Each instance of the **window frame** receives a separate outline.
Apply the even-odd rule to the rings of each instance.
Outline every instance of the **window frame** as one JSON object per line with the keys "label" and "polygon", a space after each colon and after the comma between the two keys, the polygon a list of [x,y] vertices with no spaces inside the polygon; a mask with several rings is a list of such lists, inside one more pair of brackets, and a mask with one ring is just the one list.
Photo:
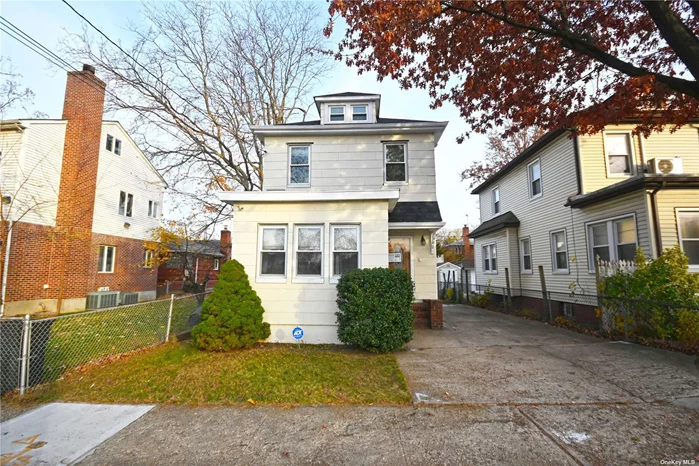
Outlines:
{"label": "window frame", "polygon": [[[306,143],[295,143],[293,144],[287,144],[288,157],[287,164],[288,169],[287,182],[287,187],[293,188],[300,187],[298,188],[311,187],[312,144]],[[308,149],[308,164],[292,164],[292,148],[304,147]],[[308,166],[308,183],[292,183],[292,167],[301,167],[304,166]]]}
{"label": "window frame", "polygon": [[151,249],[147,249],[147,247],[144,251],[143,259],[142,268],[147,269],[152,269],[154,265],[154,251]]}
{"label": "window frame", "polygon": [[[483,274],[490,275],[498,275],[497,242],[492,242],[481,246],[482,254],[482,264]],[[492,264],[493,257],[495,260],[495,267],[493,268]],[[488,268],[486,271],[486,261],[488,261]],[[486,250],[489,252],[486,254]],[[495,254],[492,254],[494,250]]]}
{"label": "window frame", "polygon": [[107,133],[105,148],[108,151],[113,152],[114,141],[114,137],[112,135],[108,134]]}
{"label": "window frame", "polygon": [[[353,104],[355,105],[351,105],[351,113],[352,117],[351,121],[354,122],[368,122],[369,120],[368,115],[369,117],[369,105],[367,104]],[[360,108],[358,107],[362,107],[365,109],[364,113],[355,113],[355,108]],[[355,119],[355,115],[363,115],[364,119],[359,120]]]}
{"label": "window frame", "polygon": [[[499,185],[491,189],[491,203],[492,217],[498,216],[502,212],[501,205],[501,194],[500,190]],[[497,202],[495,199],[495,194],[497,191]],[[496,210],[496,202],[497,204],[497,213]]]}
{"label": "window frame", "polygon": [[[681,228],[680,221],[682,214],[695,214],[699,215],[699,208],[676,208],[675,210],[676,226],[678,238],[678,243],[681,249],[684,253],[683,241],[699,241],[699,238],[696,239],[692,238],[683,238],[681,232]],[[699,272],[699,264],[689,264],[688,269],[692,272]]]}
{"label": "window frame", "polygon": [[[133,218],[133,214],[134,196],[133,194],[126,191],[120,191],[118,207],[118,215]],[[124,195],[123,208],[123,213],[122,210],[122,194]]]}
{"label": "window frame", "polygon": [[[346,120],[347,111],[346,105],[342,104],[343,105],[328,105],[328,123],[335,124],[341,124],[347,121]],[[342,111],[342,120],[334,120],[332,119],[334,115],[333,116],[332,109],[341,107]],[[336,117],[338,115],[336,114],[335,114]]]}
{"label": "window frame", "polygon": [[[293,258],[293,268],[292,283],[324,283],[325,271],[325,224],[294,224]],[[320,273],[316,275],[298,275],[298,252],[311,252],[320,253],[321,257]],[[310,251],[299,251],[298,247],[299,229],[318,229],[320,232],[320,246],[318,250]]]}
{"label": "window frame", "polygon": [[[258,224],[258,231],[257,256],[257,263],[256,282],[267,283],[287,283],[288,259],[288,224]],[[284,252],[284,274],[262,274],[262,254],[265,252]],[[265,229],[280,229],[280,228],[284,230],[283,250],[263,250],[263,235]]]}
{"label": "window frame", "polygon": [[[603,131],[603,140],[605,159],[605,171],[608,178],[621,178],[634,176],[636,171],[635,162],[636,158],[632,131],[628,130],[612,130],[612,131]],[[622,135],[626,136],[629,152],[628,156],[629,172],[627,173],[612,173],[610,167],[610,163],[607,140],[607,135]]]}
{"label": "window frame", "polygon": [[220,269],[220,259],[218,258],[213,258],[212,269],[212,270],[217,271]]}
{"label": "window frame", "polygon": [[337,284],[341,275],[334,275],[334,266],[335,262],[334,255],[335,251],[334,246],[334,241],[335,229],[340,228],[348,228],[352,227],[356,229],[357,233],[357,251],[337,251],[340,252],[356,252],[358,256],[357,263],[357,268],[362,269],[362,247],[361,224],[353,223],[335,223],[330,224],[329,239],[330,243],[329,248],[329,260],[330,264],[329,277],[329,283],[333,284]]}
{"label": "window frame", "polygon": [[[406,185],[409,183],[409,179],[408,152],[408,141],[383,141],[383,161],[384,181],[384,185]],[[387,147],[392,145],[402,145],[404,149],[404,159],[403,163],[405,176],[403,181],[388,181],[387,178],[388,172],[387,167],[388,163],[387,160]],[[392,164],[400,164],[400,162],[390,162]]]}
{"label": "window frame", "polygon": [[[550,246],[552,263],[552,274],[561,274],[566,275],[570,274],[570,257],[567,238],[567,228],[560,229],[549,231]],[[555,244],[553,238],[556,233],[563,233],[563,237],[564,241],[566,258],[566,268],[558,268],[556,260],[556,255],[559,251],[556,249]]]}
{"label": "window frame", "polygon": [[[97,273],[102,274],[112,274],[115,272],[116,264],[116,246],[106,245],[99,245],[98,256],[98,266]],[[112,255],[112,259],[111,270],[106,270],[107,260],[108,255],[106,252],[109,248],[113,251]],[[104,248],[105,253],[103,258],[101,257],[102,253],[102,248]],[[100,270],[101,267],[105,270]]]}
{"label": "window frame", "polygon": [[[540,158],[536,158],[527,164],[527,169],[528,187],[529,199],[532,200],[537,199],[543,196],[543,181],[542,168]],[[532,168],[537,163],[539,167],[539,179],[540,192],[534,196],[533,189],[533,183],[537,180],[533,179]]]}
{"label": "window frame", "polygon": [[[531,237],[524,237],[519,239],[520,249],[520,274],[533,274],[533,258],[531,241]],[[530,264],[530,268],[526,270],[524,263],[524,257],[525,257],[523,245],[525,241],[529,243],[529,255],[528,253]]]}
{"label": "window frame", "polygon": [[158,213],[157,213],[159,205],[158,201],[149,200],[148,211],[148,217],[152,218],[156,218],[158,217]]}
{"label": "window frame", "polygon": [[[634,223],[634,227],[636,250],[639,250],[638,231],[638,225],[635,211],[616,216],[587,222],[584,224],[586,237],[586,250],[588,261],[588,272],[595,274],[596,263],[593,250],[593,236],[591,232],[592,227],[605,224],[607,232],[607,246],[609,249],[610,260],[614,261],[618,260],[618,249],[619,244],[617,238],[615,225],[618,221],[631,218]],[[623,244],[631,244],[629,243],[620,243]]]}
{"label": "window frame", "polygon": [[122,141],[119,139],[115,138],[114,141],[114,149],[113,153],[117,155],[121,155],[122,149]]}

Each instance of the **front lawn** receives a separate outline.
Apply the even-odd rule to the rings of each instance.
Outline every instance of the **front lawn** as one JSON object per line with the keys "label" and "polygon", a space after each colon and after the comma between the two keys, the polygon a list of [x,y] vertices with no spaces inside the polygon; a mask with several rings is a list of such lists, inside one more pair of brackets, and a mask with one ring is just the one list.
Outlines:
{"label": "front lawn", "polygon": [[[388,403],[407,403],[412,400],[405,381],[393,354],[370,354],[339,347],[328,347],[281,345],[259,345],[251,349],[222,353],[210,353],[197,350],[189,343],[167,343],[116,361],[75,371],[63,378],[30,391],[20,402],[68,401],[106,403],[161,403],[226,405],[255,402],[261,403],[320,404],[348,403],[353,404]],[[21,400],[17,397],[9,402]]]}

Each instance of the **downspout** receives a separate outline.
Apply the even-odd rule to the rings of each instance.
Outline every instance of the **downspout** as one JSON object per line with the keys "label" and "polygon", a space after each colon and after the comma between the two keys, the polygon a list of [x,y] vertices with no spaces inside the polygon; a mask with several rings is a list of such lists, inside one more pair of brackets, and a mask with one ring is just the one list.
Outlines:
{"label": "downspout", "polygon": [[657,203],[656,199],[656,195],[659,191],[665,187],[666,182],[664,180],[659,186],[649,193],[650,200],[653,217],[653,221],[655,232],[655,239],[656,257],[659,257],[662,252],[662,243],[660,234],[661,230]]}
{"label": "downspout", "polygon": [[[576,196],[583,194],[583,186],[581,164],[579,144],[579,138],[576,133],[574,136],[574,144],[573,144],[575,164],[577,188],[577,192]],[[573,243],[573,247],[575,252],[576,262],[575,260],[576,276],[576,284],[584,293],[585,291],[580,282],[579,262],[577,259],[578,255],[574,219],[573,207],[570,205],[571,223],[571,228]],[[585,251],[586,255],[587,251]]]}
{"label": "downspout", "polygon": [[9,224],[4,262],[3,266],[2,279],[2,285],[1,298],[2,302],[0,306],[0,317],[4,317],[5,306],[5,302],[9,264],[11,244],[12,235],[13,227],[13,223],[10,219]]}

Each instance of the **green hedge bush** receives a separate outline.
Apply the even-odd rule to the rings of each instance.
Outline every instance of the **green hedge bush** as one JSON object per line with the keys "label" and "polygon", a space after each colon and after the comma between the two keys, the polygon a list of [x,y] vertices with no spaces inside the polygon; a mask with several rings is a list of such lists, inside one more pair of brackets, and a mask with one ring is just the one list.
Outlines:
{"label": "green hedge bush", "polygon": [[236,260],[231,260],[223,264],[220,270],[219,279],[212,292],[203,303],[202,310],[201,322],[192,329],[192,337],[197,348],[208,351],[229,351],[234,349],[251,347],[258,341],[264,340],[270,336],[270,325],[262,320],[264,311],[259,297],[250,285],[248,277],[242,265]]}
{"label": "green hedge bush", "polygon": [[341,277],[337,286],[337,303],[340,311],[336,313],[338,320],[338,339],[344,343],[358,346],[372,352],[387,352],[399,349],[412,339],[414,315],[412,309],[414,298],[414,285],[408,273],[402,270],[392,270],[384,268],[375,268],[371,269],[359,269],[346,273]]}

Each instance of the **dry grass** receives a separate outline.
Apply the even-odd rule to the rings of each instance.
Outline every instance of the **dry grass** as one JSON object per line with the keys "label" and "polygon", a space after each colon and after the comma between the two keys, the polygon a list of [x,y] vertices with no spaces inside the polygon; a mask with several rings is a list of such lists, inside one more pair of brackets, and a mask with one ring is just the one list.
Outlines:
{"label": "dry grass", "polygon": [[[168,343],[118,360],[72,372],[64,378],[31,391],[21,402],[73,401],[111,403],[160,403],[228,405],[248,403],[251,398],[256,403],[305,404],[365,404],[382,403],[386,404],[407,403],[412,400],[405,381],[393,354],[375,355],[339,347],[329,347],[281,345],[260,345],[254,348],[226,353],[210,353],[199,351],[187,343]],[[17,398],[4,401],[17,402]]]}

